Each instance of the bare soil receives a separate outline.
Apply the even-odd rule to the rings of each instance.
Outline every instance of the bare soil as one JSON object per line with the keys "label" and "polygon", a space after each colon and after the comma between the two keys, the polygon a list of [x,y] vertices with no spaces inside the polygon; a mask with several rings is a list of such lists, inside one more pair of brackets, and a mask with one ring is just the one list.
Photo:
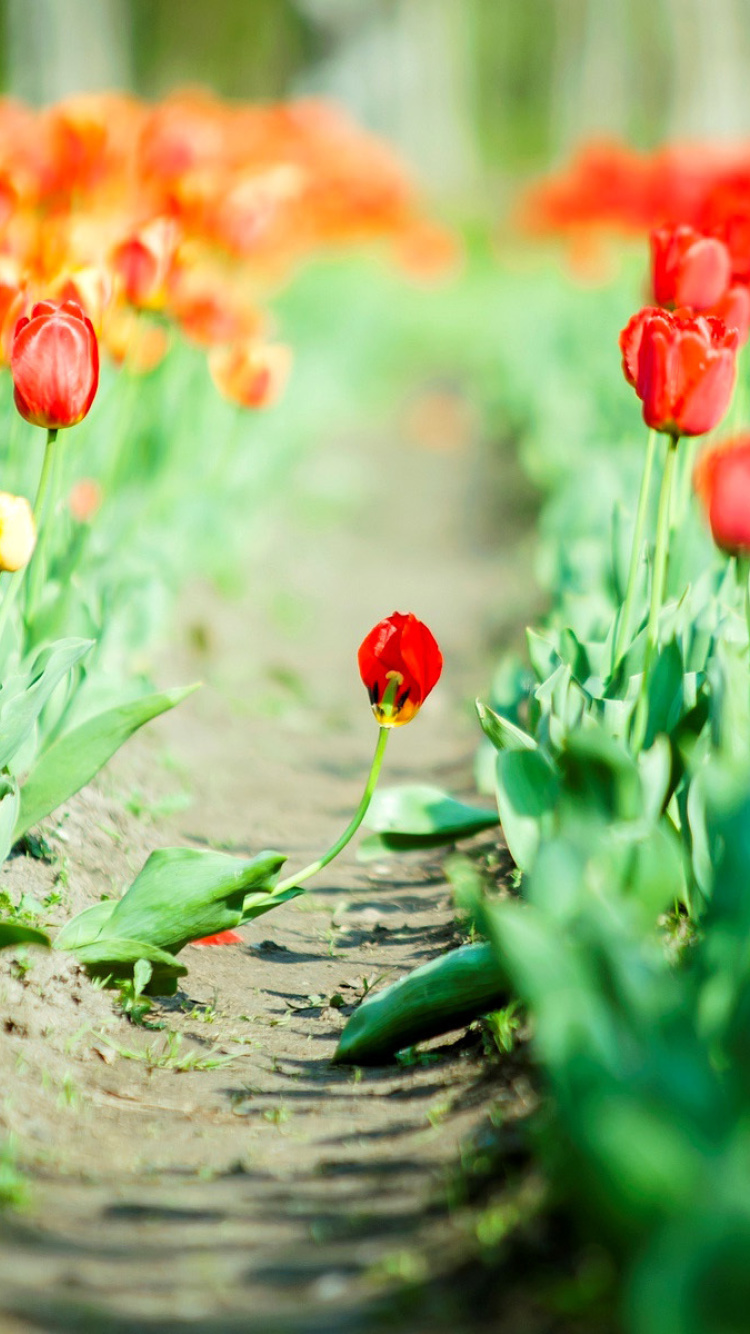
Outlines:
{"label": "bare soil", "polygon": [[[455,914],[438,859],[407,858],[359,866],[352,846],[297,900],[244,930],[243,946],[185,950],[189,973],[176,997],[155,1004],[146,1027],[135,1027],[68,957],[30,952],[28,966],[6,951],[0,963],[0,1137],[10,1131],[29,1192],[26,1207],[0,1213],[0,1329],[114,1331],[359,1331],[391,1326],[403,1330],[572,1330],[553,1299],[565,1248],[524,1145],[523,1126],[537,1099],[523,1054],[487,1062],[479,1032],[448,1034],[414,1062],[363,1071],[330,1066],[338,1034],[367,988],[433,958],[458,938]],[[304,864],[336,837],[359,798],[376,731],[356,669],[356,646],[373,623],[394,609],[414,610],[432,626],[446,653],[445,676],[416,722],[392,735],[383,781],[432,781],[469,792],[477,736],[470,700],[486,683],[495,647],[531,613],[528,547],[520,536],[512,468],[491,517],[501,541],[490,548],[479,537],[487,526],[476,441],[431,453],[396,438],[334,442],[249,537],[245,593],[229,601],[204,582],[186,590],[171,640],[154,665],[162,683],[203,679],[205,688],[139,738],[45,828],[52,859],[15,856],[3,869],[0,884],[14,894],[61,897],[42,914],[51,923],[126,885],[152,848],[177,843],[217,846],[244,853],[274,846],[288,853],[290,868]]]}

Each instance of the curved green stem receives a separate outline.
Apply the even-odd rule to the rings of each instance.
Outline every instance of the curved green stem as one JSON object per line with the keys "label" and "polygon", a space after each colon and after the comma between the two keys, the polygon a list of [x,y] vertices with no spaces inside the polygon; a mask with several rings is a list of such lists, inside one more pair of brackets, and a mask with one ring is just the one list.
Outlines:
{"label": "curved green stem", "polygon": [[[58,433],[57,429],[48,429],[42,468],[33,509],[35,525],[38,534],[40,528],[52,471],[54,454],[54,446]],[[28,565],[12,573],[0,609],[0,644],[3,637],[11,610],[21,589]]]}
{"label": "curved green stem", "polygon": [[645,458],[633,535],[625,599],[622,606],[617,632],[613,662],[613,671],[617,666],[629,641],[636,587],[649,499],[657,438],[657,433],[652,427],[648,434]]}
{"label": "curved green stem", "polygon": [[352,819],[340,837],[325,854],[299,872],[276,885],[275,893],[280,893],[288,889],[295,887],[315,875],[335,858],[349,842],[361,824],[367,811],[378,780],[390,728],[381,725],[370,771],[360,803]]}

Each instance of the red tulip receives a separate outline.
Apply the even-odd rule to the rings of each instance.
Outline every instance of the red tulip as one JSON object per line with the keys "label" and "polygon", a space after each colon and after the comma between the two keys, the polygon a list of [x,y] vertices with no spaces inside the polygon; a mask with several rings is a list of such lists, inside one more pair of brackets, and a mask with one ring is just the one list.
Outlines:
{"label": "red tulip", "polygon": [[699,460],[694,473],[694,488],[704,505],[714,541],[723,550],[730,554],[750,556],[750,434],[744,434],[708,450]]}
{"label": "red tulip", "polygon": [[99,376],[98,344],[92,323],[75,301],[43,301],[33,306],[30,317],[23,317],[16,323],[10,358],[16,408],[27,421],[51,430],[73,426],[88,413],[96,393]]}
{"label": "red tulip", "polygon": [[121,284],[124,297],[132,305],[138,308],[160,309],[167,299],[167,286],[176,251],[178,236],[176,224],[169,218],[157,217],[138,231],[129,236],[114,248],[110,258],[111,265]]}
{"label": "red tulip", "polygon": [[730,284],[732,265],[728,249],[719,239],[702,235],[689,225],[656,228],[651,234],[652,280],[655,301],[659,306],[674,307],[689,307],[698,312],[710,312],[726,293]]}
{"label": "red tulip", "polygon": [[746,283],[737,282],[730,287],[720,301],[716,303],[711,313],[721,319],[729,329],[736,329],[738,333],[740,346],[747,341],[750,330],[750,288]]}
{"label": "red tulip", "polygon": [[244,943],[242,935],[233,930],[229,929],[211,935],[206,937],[194,940],[192,944],[199,947],[218,946],[229,944]]}
{"label": "red tulip", "polygon": [[673,312],[647,307],[633,317],[620,335],[624,374],[643,403],[643,417],[648,426],[674,436],[703,434],[717,425],[728,406],[734,386],[739,335],[736,329],[728,329],[721,319],[711,316],[694,316],[683,310]]}
{"label": "red tulip", "polygon": [[439,679],[442,668],[442,656],[436,641],[428,628],[412,614],[394,612],[371,630],[359,648],[358,659],[360,674],[369,694],[375,716],[381,726],[400,726],[411,720]]}

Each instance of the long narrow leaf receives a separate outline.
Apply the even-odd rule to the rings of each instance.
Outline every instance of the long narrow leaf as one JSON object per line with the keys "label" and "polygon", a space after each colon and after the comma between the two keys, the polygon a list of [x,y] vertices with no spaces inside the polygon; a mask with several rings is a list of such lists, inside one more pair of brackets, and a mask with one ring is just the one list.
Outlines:
{"label": "long narrow leaf", "polygon": [[14,840],[18,839],[28,830],[88,783],[128,738],[145,723],[177,705],[199,686],[195,685],[149,695],[108,710],[88,719],[59,738],[40,757],[22,789],[19,815],[14,832]]}
{"label": "long narrow leaf", "polygon": [[37,655],[27,673],[15,676],[6,681],[0,691],[0,769],[9,765],[20,746],[29,735],[40,713],[63,677],[92,647],[93,640],[66,639],[44,649]]}

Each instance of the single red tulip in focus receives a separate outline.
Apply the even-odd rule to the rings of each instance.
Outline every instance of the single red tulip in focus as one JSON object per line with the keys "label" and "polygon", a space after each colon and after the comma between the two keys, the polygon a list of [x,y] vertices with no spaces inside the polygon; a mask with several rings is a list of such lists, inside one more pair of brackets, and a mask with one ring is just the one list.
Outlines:
{"label": "single red tulip in focus", "polygon": [[368,691],[375,716],[381,726],[401,726],[413,718],[439,679],[442,668],[442,654],[430,630],[414,615],[395,612],[371,630],[360,646],[358,656],[360,675]]}
{"label": "single red tulip in focus", "polygon": [[647,306],[633,317],[620,335],[624,374],[643,403],[643,417],[648,426],[676,437],[704,434],[718,424],[729,404],[734,386],[739,335],[736,329],[728,329],[722,320],[712,316],[694,316],[683,309],[672,312]]}
{"label": "single red tulip in focus", "polygon": [[715,544],[730,555],[750,556],[750,432],[725,442],[705,452],[696,465],[693,481],[695,490],[704,506]]}
{"label": "single red tulip in focus", "polygon": [[64,302],[42,301],[33,306],[29,317],[22,317],[16,324],[11,351],[10,366],[13,379],[15,404],[20,414],[30,423],[52,430],[73,426],[83,419],[90,409],[98,387],[99,360],[97,339],[91,322],[76,302],[69,300]]}
{"label": "single red tulip in focus", "polygon": [[733,264],[728,249],[719,238],[704,236],[688,225],[673,227],[659,227],[651,233],[652,284],[655,303],[666,307],[689,307],[697,312],[708,313],[720,301],[729,288]]}

